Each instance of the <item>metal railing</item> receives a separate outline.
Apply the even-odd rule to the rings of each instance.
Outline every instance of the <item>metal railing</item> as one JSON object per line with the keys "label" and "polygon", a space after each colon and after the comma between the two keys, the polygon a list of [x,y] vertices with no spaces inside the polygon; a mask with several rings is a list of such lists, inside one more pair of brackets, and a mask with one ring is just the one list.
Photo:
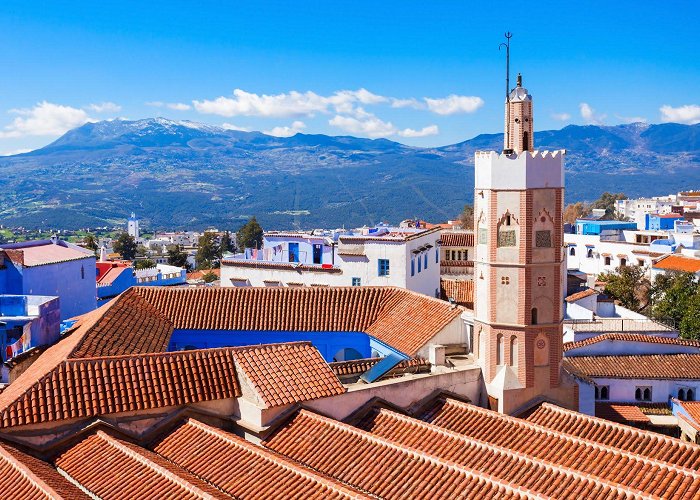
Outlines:
{"label": "metal railing", "polygon": [[644,319],[616,318],[596,318],[595,320],[577,319],[569,319],[564,321],[564,326],[576,332],[600,332],[604,333],[623,332],[629,333],[638,332],[671,331],[676,329],[672,320],[657,320],[648,318]]}

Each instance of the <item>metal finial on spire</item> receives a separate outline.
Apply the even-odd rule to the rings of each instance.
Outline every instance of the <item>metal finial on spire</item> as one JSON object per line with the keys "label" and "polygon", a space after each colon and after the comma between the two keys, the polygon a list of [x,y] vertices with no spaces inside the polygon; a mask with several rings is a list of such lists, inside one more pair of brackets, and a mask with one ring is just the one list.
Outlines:
{"label": "metal finial on spire", "polygon": [[517,77],[517,81],[516,86],[518,87],[522,87],[522,77],[520,73],[518,73]]}
{"label": "metal finial on spire", "polygon": [[499,52],[502,47],[505,47],[506,51],[506,112],[505,145],[504,152],[509,148],[510,144],[509,130],[510,116],[510,106],[508,106],[509,100],[510,89],[509,78],[509,69],[510,55],[509,51],[510,47],[510,40],[513,35],[511,32],[506,32],[504,35],[507,40],[499,45]]}

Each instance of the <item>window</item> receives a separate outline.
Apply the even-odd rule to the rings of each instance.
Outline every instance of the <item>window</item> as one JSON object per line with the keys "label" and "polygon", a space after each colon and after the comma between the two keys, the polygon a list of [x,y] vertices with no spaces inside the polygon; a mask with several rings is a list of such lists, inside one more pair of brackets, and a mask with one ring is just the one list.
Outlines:
{"label": "window", "polygon": [[528,151],[529,149],[529,132],[525,131],[524,133],[523,131],[523,145],[522,150],[524,151]]}
{"label": "window", "polygon": [[288,251],[289,255],[288,258],[289,262],[299,262],[299,244],[297,243],[289,243],[288,246]]}
{"label": "window", "polygon": [[411,259],[411,276],[414,276],[415,274],[415,260],[413,259]]}
{"label": "window", "polygon": [[538,323],[538,312],[537,308],[532,308],[531,313],[531,324],[533,325],[537,325]]}
{"label": "window", "polygon": [[353,277],[352,280],[352,286],[361,286],[361,278],[359,277]]}
{"label": "window", "polygon": [[505,225],[507,226],[511,226],[511,216],[509,213],[507,216],[506,214]]}
{"label": "window", "polygon": [[588,248],[587,251],[587,255],[586,253],[587,258],[593,258],[593,248]]}
{"label": "window", "polygon": [[637,262],[638,266],[643,267],[645,264],[644,260],[642,259],[638,259]]}
{"label": "window", "polygon": [[510,283],[509,278],[508,276],[502,276],[501,279],[501,284],[504,285],[508,285]]}
{"label": "window", "polygon": [[611,257],[607,256],[606,255],[604,262],[605,265],[607,266],[611,265]]}
{"label": "window", "polygon": [[652,400],[652,388],[648,386],[638,386],[635,390],[635,399],[638,401],[647,401],[647,402]]}
{"label": "window", "polygon": [[312,251],[313,263],[316,264],[321,264],[322,262],[322,245],[320,244],[313,244]]}
{"label": "window", "polygon": [[682,388],[678,390],[678,399],[682,401],[694,401],[694,393],[693,389],[689,388]]}
{"label": "window", "polygon": [[427,251],[424,255],[424,268],[427,269],[428,267],[428,256]]}
{"label": "window", "polygon": [[609,386],[605,385],[596,385],[595,388],[595,399],[598,400],[609,400]]}
{"label": "window", "polygon": [[[390,274],[390,264],[388,259],[378,259],[378,276],[389,276]],[[420,265],[419,267],[419,272],[420,270]]]}
{"label": "window", "polygon": [[552,244],[551,243],[551,231],[547,230],[540,231],[535,231],[535,241],[536,247],[541,248],[551,248]]}
{"label": "window", "polygon": [[85,273],[84,266],[81,266],[81,279],[85,279]]}
{"label": "window", "polygon": [[422,261],[420,257],[420,256],[417,257],[418,267],[418,273],[420,273],[422,269]]}
{"label": "window", "polygon": [[478,237],[478,244],[487,244],[488,240],[488,229],[486,228],[479,228]]}
{"label": "window", "polygon": [[575,256],[576,254],[575,247],[571,246],[573,247],[570,247],[569,254],[571,256]]}
{"label": "window", "polygon": [[503,335],[498,333],[497,338],[497,348],[496,357],[497,365],[502,365],[504,361],[504,342]]}
{"label": "window", "polygon": [[620,267],[625,267],[627,265],[627,261],[626,258],[621,258],[620,261]]}
{"label": "window", "polygon": [[512,336],[510,342],[510,362],[509,364],[514,367],[518,365],[517,344],[517,338],[516,336]]}
{"label": "window", "polygon": [[436,248],[435,253],[435,263],[438,263],[439,261],[439,249]]}

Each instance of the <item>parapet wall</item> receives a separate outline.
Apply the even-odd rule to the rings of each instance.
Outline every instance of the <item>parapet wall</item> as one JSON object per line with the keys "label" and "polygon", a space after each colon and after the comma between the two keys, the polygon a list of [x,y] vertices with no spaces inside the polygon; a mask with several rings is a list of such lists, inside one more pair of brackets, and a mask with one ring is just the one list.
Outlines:
{"label": "parapet wall", "polygon": [[505,154],[492,151],[479,151],[475,153],[475,189],[515,190],[543,188],[562,188],[564,184],[564,161],[565,149],[555,151],[540,151]]}

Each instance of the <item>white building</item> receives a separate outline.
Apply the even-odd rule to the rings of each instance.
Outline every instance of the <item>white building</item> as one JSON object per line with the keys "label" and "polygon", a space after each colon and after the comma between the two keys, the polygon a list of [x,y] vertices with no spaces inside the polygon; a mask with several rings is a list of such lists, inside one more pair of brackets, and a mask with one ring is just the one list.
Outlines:
{"label": "white building", "polygon": [[440,292],[439,228],[428,230],[379,226],[351,231],[265,232],[262,249],[248,249],[244,252],[223,260],[221,264],[221,282],[224,287],[247,286],[393,286],[407,289],[431,296],[438,296]]}
{"label": "white building", "polygon": [[127,231],[130,236],[137,240],[140,238],[140,234],[139,221],[134,212],[132,212],[128,220],[127,227]]}

